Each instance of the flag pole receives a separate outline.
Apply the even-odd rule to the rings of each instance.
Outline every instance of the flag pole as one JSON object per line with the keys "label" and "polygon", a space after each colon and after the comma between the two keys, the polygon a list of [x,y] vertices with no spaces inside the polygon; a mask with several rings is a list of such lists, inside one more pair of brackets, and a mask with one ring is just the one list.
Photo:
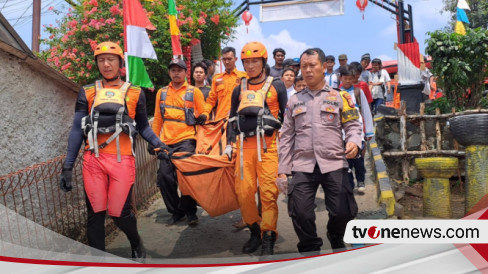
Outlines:
{"label": "flag pole", "polygon": [[126,66],[126,82],[129,82],[130,81],[129,76],[130,76],[129,69],[128,56],[126,51],[124,54],[125,65],[126,63],[125,68]]}

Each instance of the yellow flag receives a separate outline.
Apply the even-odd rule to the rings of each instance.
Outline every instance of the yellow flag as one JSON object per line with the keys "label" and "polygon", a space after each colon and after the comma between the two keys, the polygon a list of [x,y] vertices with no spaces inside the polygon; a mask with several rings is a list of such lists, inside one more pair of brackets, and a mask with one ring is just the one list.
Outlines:
{"label": "yellow flag", "polygon": [[457,21],[455,27],[455,32],[462,35],[466,35],[466,31],[464,26],[462,22],[461,21]]}

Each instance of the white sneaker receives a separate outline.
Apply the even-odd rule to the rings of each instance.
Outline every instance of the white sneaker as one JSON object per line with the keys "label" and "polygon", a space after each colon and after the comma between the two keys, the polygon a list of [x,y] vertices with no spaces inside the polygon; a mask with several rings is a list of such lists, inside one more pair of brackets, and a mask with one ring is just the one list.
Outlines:
{"label": "white sneaker", "polygon": [[357,188],[358,192],[363,193],[365,192],[365,186],[364,182],[358,182],[358,190]]}

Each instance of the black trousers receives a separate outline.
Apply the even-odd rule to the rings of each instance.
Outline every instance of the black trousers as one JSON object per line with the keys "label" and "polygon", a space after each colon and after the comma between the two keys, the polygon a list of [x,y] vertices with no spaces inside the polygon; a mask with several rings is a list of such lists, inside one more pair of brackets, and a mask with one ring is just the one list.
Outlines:
{"label": "black trousers", "polygon": [[[182,195],[180,199],[178,192],[178,185],[176,169],[173,163],[169,160],[160,160],[160,163],[157,176],[157,184],[160,190],[164,202],[169,213],[173,214],[174,217],[187,215],[187,216],[196,214],[197,209],[195,200],[190,196]],[[169,146],[176,152],[195,152],[196,146],[196,140],[185,140]]]}
{"label": "black trousers", "polygon": [[316,216],[314,211],[315,207],[315,198],[319,184],[323,187],[325,194],[325,204],[329,214],[329,220],[327,225],[327,229],[330,234],[340,236],[344,235],[347,223],[357,215],[358,209],[356,202],[353,195],[353,189],[350,184],[347,169],[341,169],[323,174],[322,175],[317,164],[314,169],[313,173],[295,172],[288,188],[288,212],[292,220],[295,231],[299,239],[299,243],[297,245],[299,252],[319,251],[323,243],[322,239],[317,236],[315,220]]}
{"label": "black trousers", "polygon": [[[88,199],[86,198],[87,212],[87,236],[89,245],[100,250],[105,251],[105,219],[106,211],[99,212],[95,213]],[[132,248],[136,248],[139,245],[140,239],[137,228],[137,219],[131,207],[131,198],[132,188],[131,188],[124,204],[120,217],[112,217],[113,220],[117,227],[123,231],[127,237],[130,243]],[[85,197],[87,197],[86,193]]]}

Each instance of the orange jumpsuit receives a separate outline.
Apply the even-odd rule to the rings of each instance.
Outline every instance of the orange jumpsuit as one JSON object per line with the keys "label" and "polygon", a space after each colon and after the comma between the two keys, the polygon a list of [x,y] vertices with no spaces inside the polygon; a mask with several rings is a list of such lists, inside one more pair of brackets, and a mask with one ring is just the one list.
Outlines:
{"label": "orange jumpsuit", "polygon": [[217,121],[229,117],[229,111],[231,107],[231,98],[234,88],[240,84],[240,79],[248,75],[244,72],[239,71],[235,68],[231,73],[224,72],[217,74],[213,77],[211,89],[206,101],[207,104],[205,109],[209,114],[216,106],[215,116],[214,120]]}
{"label": "orange jumpsuit", "polygon": [[[241,150],[239,141],[237,141],[237,154],[235,178],[235,188],[242,216],[245,222],[250,225],[254,223],[260,223],[262,232],[269,231],[277,232],[278,207],[276,202],[279,192],[275,182],[278,170],[278,157],[276,140],[278,132],[276,129],[272,136],[265,136],[267,148],[267,152],[264,151],[262,140],[261,143],[261,155],[262,161],[258,162],[257,140],[256,136],[248,137],[244,138],[242,151],[243,155],[243,180],[241,180],[240,172],[240,156]],[[282,118],[287,101],[287,95],[286,88],[282,81],[274,81],[266,97],[266,102],[272,115],[276,118]],[[231,108],[229,117],[233,117],[237,115],[237,109],[239,105],[241,88],[239,86],[234,89],[232,95]],[[255,195],[257,191],[257,183],[259,183],[259,187],[262,210],[262,217],[259,216],[259,212],[256,204]],[[256,85],[248,84],[248,90],[258,90],[265,84],[263,83]],[[229,129],[227,134],[229,143],[233,140]],[[249,128],[255,127],[256,121],[254,121],[254,125]],[[253,123],[249,120],[245,122]]]}

